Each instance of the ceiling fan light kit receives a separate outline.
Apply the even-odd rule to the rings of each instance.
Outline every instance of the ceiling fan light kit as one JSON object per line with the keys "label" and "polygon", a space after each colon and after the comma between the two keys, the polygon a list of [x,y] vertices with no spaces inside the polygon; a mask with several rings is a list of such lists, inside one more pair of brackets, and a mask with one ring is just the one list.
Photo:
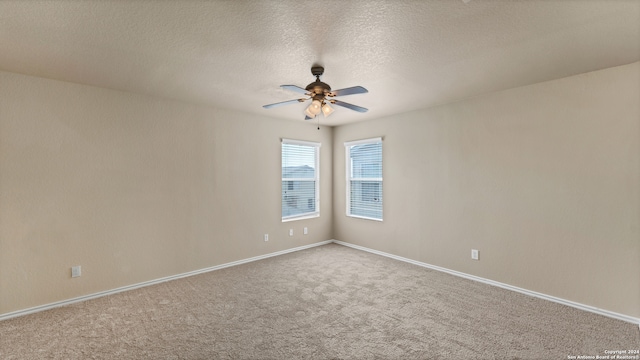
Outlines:
{"label": "ceiling fan light kit", "polygon": [[330,86],[320,80],[320,76],[325,72],[323,66],[312,66],[311,73],[316,77],[316,81],[312,82],[304,88],[294,85],[281,85],[281,88],[306,95],[308,98],[290,100],[266,105],[262,106],[268,109],[274,107],[312,100],[311,104],[304,110],[305,120],[310,120],[315,118],[321,111],[326,118],[336,110],[330,106],[329,103],[350,109],[359,112],[365,112],[369,110],[362,107],[337,100],[332,98],[337,96],[341,96],[366,93],[369,92],[364,87],[358,86],[332,91]]}

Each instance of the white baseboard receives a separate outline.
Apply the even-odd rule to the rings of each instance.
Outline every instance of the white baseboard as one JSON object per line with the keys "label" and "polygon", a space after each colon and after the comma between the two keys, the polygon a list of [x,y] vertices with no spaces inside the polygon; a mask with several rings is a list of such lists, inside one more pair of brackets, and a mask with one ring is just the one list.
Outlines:
{"label": "white baseboard", "polygon": [[567,300],[533,291],[491,280],[445,268],[425,263],[365,247],[336,240],[329,240],[320,242],[236,261],[193,271],[157,279],[74,298],[16,311],[0,315],[0,321],[37,312],[118,293],[178,279],[247,263],[285,254],[327,244],[334,243],[379,255],[457,276],[513,291],[587,311],[631,323],[640,325],[640,318],[630,316]]}
{"label": "white baseboard", "polygon": [[376,250],[357,245],[352,244],[337,240],[333,240],[333,243],[383,256],[431,269],[494,286],[550,301],[573,307],[582,310],[594,313],[616,319],[631,323],[636,324],[640,327],[640,318],[630,316],[606,310],[552,296],[499,282],[468,274],[429,264],[406,258]]}
{"label": "white baseboard", "polygon": [[105,296],[153,285],[182,278],[230,267],[281,255],[327,244],[332,243],[333,239],[320,242],[258,256],[232,262],[197,270],[166,277],[104,291],[74,298],[25,309],[3,314],[0,314],[0,321],[16,317],[47,310],[54,308]]}

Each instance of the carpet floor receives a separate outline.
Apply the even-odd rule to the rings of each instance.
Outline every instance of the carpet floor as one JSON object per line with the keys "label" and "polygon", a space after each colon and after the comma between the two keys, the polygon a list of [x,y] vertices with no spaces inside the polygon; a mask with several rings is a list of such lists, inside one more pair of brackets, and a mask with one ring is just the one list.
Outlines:
{"label": "carpet floor", "polygon": [[57,308],[0,322],[0,359],[566,359],[570,356],[604,356],[606,351],[638,349],[640,344],[639,326],[584,311],[335,244],[329,244],[284,255]]}

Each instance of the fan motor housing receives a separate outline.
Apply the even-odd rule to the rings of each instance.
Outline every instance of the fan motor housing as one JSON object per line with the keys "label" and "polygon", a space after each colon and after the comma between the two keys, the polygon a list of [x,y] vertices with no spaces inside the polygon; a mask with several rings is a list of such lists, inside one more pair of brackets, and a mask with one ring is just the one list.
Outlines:
{"label": "fan motor housing", "polygon": [[318,94],[324,94],[331,91],[331,89],[329,85],[323,82],[319,81],[315,81],[315,82],[309,84],[305,89],[311,93]]}

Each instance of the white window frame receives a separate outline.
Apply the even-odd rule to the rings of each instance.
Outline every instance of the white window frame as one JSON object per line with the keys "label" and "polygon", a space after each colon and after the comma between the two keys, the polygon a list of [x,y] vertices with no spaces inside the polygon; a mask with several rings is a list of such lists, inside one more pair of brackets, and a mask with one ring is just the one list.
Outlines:
{"label": "white window frame", "polygon": [[344,143],[345,149],[346,180],[346,215],[350,217],[378,221],[382,222],[384,217],[384,210],[382,210],[381,218],[377,218],[351,214],[351,198],[350,200],[351,192],[351,183],[353,180],[360,181],[364,181],[379,182],[381,187],[381,193],[382,195],[384,190],[383,181],[383,177],[377,178],[353,178],[351,173],[352,167],[350,156],[350,151],[352,146],[359,145],[381,143],[383,141],[382,137],[373,138],[360,140],[347,142]]}
{"label": "white window frame", "polygon": [[[315,147],[315,178],[312,179],[308,178],[281,178],[281,201],[285,201],[282,198],[282,187],[284,181],[315,181],[315,211],[311,212],[287,216],[282,216],[282,222],[286,222],[319,217],[320,215],[320,153],[321,143],[299,140],[287,139],[283,138],[281,141],[281,173],[283,165],[282,160],[282,144],[287,144],[305,146]],[[281,212],[282,210],[282,202],[281,204]]]}

